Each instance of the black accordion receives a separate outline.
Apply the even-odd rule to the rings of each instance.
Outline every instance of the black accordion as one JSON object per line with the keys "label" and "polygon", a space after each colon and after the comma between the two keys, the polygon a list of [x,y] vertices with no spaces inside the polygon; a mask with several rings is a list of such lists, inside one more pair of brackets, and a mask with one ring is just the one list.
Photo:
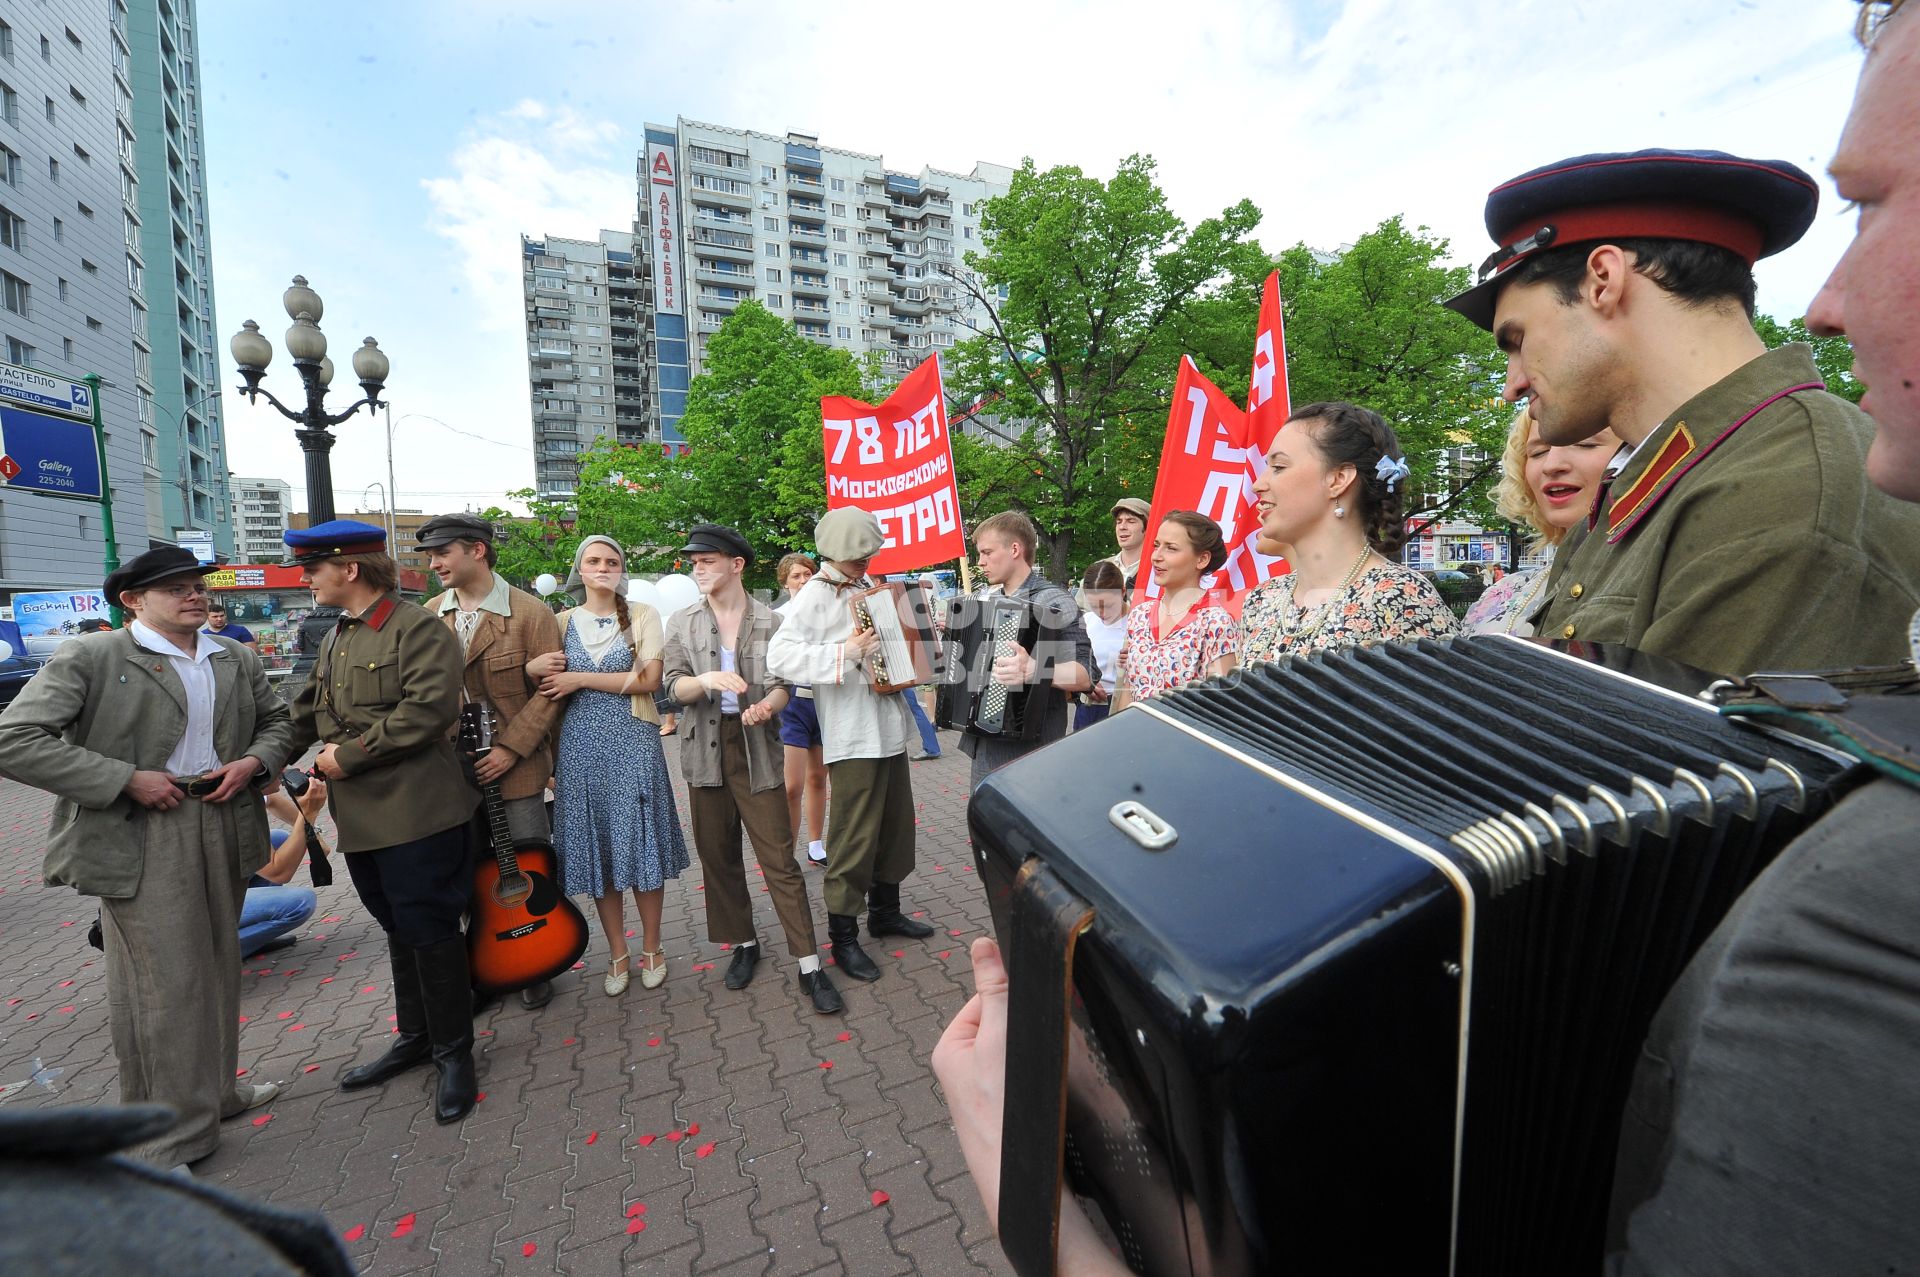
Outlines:
{"label": "black accordion", "polygon": [[1770,860],[1860,778],[1851,760],[1801,739],[1729,722],[1696,697],[1709,677],[1618,650],[1577,656],[1508,637],[1347,650],[1254,669],[1147,702],[993,773],[972,798],[969,826],[1012,978],[1000,1218],[1003,1245],[1022,1277],[1051,1272],[1062,1182],[1089,1198],[1133,1270],[1148,1273],[1598,1273],[1618,1129],[1634,1064],[1654,1012],[1700,943]]}
{"label": "black accordion", "polygon": [[942,652],[942,685],[936,696],[936,723],[941,726],[1019,741],[1038,740],[1042,726],[1040,695],[1052,689],[1044,684],[1005,685],[995,682],[990,674],[995,658],[1008,644],[1018,644],[1032,654],[1039,645],[1042,633],[1041,609],[1029,596],[959,595],[949,601],[946,636]]}

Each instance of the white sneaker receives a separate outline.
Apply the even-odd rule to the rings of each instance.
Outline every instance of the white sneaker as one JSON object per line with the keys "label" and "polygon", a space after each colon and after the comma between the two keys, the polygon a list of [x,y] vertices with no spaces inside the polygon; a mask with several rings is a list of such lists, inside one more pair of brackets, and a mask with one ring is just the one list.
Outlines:
{"label": "white sneaker", "polygon": [[827,852],[822,841],[810,842],[807,853],[809,860],[815,863],[824,863],[827,859]]}
{"label": "white sneaker", "polygon": [[283,1083],[275,1082],[258,1084],[249,1084],[246,1090],[236,1093],[248,1097],[242,1107],[241,1113],[266,1105],[276,1098],[283,1088]]}

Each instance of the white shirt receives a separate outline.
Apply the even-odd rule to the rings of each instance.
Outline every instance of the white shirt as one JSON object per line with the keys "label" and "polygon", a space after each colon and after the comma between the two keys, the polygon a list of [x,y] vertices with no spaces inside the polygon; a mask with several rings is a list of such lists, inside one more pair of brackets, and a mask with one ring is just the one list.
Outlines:
{"label": "white shirt", "polygon": [[1110,694],[1115,690],[1119,650],[1126,634],[1126,618],[1124,613],[1118,621],[1110,623],[1103,621],[1096,612],[1088,611],[1083,615],[1083,622],[1091,642],[1092,650],[1098,669],[1100,687]]}
{"label": "white shirt", "polygon": [[172,642],[138,619],[129,623],[129,631],[136,643],[145,650],[169,659],[185,690],[187,706],[186,729],[166,761],[166,770],[172,775],[186,777],[200,776],[221,766],[214,743],[215,701],[215,676],[208,658],[221,650],[214,638],[204,632],[196,633],[196,649],[192,657],[186,654]]}
{"label": "white shirt", "polygon": [[766,660],[770,673],[796,684],[811,684],[823,741],[823,761],[830,763],[850,758],[886,758],[906,752],[909,736],[919,739],[902,696],[877,694],[865,674],[846,656],[844,645],[854,630],[848,594],[834,588],[845,581],[831,565],[827,565],[795,595],[768,645]]}

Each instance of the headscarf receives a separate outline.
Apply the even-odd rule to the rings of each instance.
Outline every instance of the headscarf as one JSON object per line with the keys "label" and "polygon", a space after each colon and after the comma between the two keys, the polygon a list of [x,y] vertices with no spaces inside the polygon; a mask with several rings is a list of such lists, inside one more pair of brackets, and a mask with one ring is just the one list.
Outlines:
{"label": "headscarf", "polygon": [[571,571],[561,591],[570,596],[576,604],[585,604],[585,584],[580,570],[586,547],[597,542],[609,546],[619,555],[622,567],[614,586],[615,595],[623,600],[627,597],[629,581],[625,569],[627,554],[624,548],[613,538],[600,534],[590,534],[584,538],[576,550]]}

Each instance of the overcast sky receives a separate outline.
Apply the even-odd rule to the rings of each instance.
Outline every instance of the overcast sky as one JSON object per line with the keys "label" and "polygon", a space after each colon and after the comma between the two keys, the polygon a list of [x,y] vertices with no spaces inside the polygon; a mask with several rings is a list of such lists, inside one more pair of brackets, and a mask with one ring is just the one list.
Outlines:
{"label": "overcast sky", "polygon": [[[343,391],[349,351],[371,333],[389,354],[400,506],[440,511],[488,505],[533,479],[517,234],[583,236],[630,227],[641,125],[685,117],[771,133],[814,132],[827,145],[883,155],[889,168],[968,170],[976,160],[1073,164],[1102,176],[1131,151],[1154,154],[1174,208],[1191,223],[1247,196],[1265,213],[1257,238],[1273,253],[1297,241],[1334,248],[1396,213],[1451,240],[1456,262],[1475,264],[1491,249],[1480,220],[1485,191],[1496,182],[1566,155],[1654,146],[1711,148],[1792,161],[1823,177],[1822,211],[1802,244],[1759,265],[1760,308],[1783,319],[1801,314],[1852,228],[1823,173],[1848,105],[1861,56],[1851,40],[1852,0],[1609,0],[1463,0],[1417,5],[1379,0],[1059,3],[995,0],[910,7],[725,3],[553,5],[545,18],[494,0],[293,6],[201,0],[199,13],[212,240],[229,455],[235,473],[287,478],[304,506],[302,461],[288,422],[235,396],[224,338],[254,317],[278,351],[266,384],[284,395],[298,383],[284,352],[281,292],[296,271],[318,288]],[[343,512],[386,475],[384,429],[364,415],[338,428],[333,478]]]}

